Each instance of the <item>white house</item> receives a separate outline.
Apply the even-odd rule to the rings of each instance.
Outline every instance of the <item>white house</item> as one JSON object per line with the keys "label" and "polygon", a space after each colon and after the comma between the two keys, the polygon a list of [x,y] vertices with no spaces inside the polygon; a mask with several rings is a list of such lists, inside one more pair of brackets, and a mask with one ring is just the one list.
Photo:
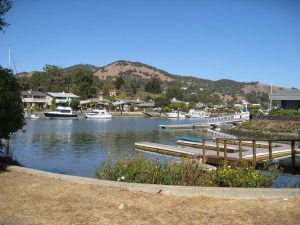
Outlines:
{"label": "white house", "polygon": [[50,105],[51,105],[52,100],[55,99],[56,103],[56,104],[60,105],[64,105],[69,103],[74,99],[79,99],[80,97],[76,95],[71,93],[59,92],[58,93],[52,92],[47,92],[47,104]]}
{"label": "white house", "polygon": [[22,91],[21,94],[22,101],[23,105],[23,107],[28,108],[32,108],[36,106],[37,105],[41,108],[45,108],[47,104],[47,101],[46,94],[42,92],[38,91],[35,91],[30,90],[26,91]]}

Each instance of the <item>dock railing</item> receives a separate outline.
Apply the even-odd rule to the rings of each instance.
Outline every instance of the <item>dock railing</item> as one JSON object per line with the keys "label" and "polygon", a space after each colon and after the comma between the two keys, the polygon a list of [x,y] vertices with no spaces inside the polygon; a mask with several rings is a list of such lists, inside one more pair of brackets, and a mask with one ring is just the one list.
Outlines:
{"label": "dock railing", "polygon": [[[295,173],[296,171],[296,154],[300,153],[296,151],[296,143],[300,144],[300,139],[271,139],[273,140],[265,139],[257,139],[249,141],[250,140],[238,139],[217,138],[215,139],[202,139],[202,161],[207,162],[208,155],[206,153],[206,141],[214,140],[216,144],[216,155],[217,159],[222,158],[225,163],[233,158],[229,159],[228,154],[228,143],[232,143],[238,146],[238,157],[235,161],[243,161],[243,145],[246,141],[248,145],[252,150],[252,158],[247,158],[247,160],[251,162],[254,167],[257,163],[257,146],[263,145],[261,143],[266,143],[268,151],[268,156],[266,161],[271,161],[274,159],[273,150],[273,144],[277,145],[279,143],[290,143],[290,148],[291,164],[292,172]],[[223,157],[220,156],[220,144],[223,144]],[[211,154],[209,157],[212,158]],[[281,157],[283,156],[278,156]]]}

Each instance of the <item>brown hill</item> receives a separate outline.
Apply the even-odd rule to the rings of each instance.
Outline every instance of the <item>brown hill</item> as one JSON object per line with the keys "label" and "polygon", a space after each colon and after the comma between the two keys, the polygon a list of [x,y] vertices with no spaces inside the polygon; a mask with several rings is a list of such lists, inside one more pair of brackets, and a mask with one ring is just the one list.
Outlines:
{"label": "brown hill", "polygon": [[[253,92],[270,93],[271,91],[271,85],[264,84],[260,83],[258,83],[249,85],[248,84],[243,87],[242,89],[244,92],[245,94],[255,91]],[[284,89],[284,88],[276,86],[272,86],[272,92],[275,93],[279,91]]]}
{"label": "brown hill", "polygon": [[107,79],[108,77],[115,78],[120,75],[127,76],[136,76],[145,79],[149,79],[153,77],[157,77],[163,81],[173,81],[174,79],[170,77],[168,73],[164,71],[155,68],[138,62],[133,62],[125,61],[121,60],[123,61],[117,61],[113,63],[106,66],[102,67],[97,71],[95,73],[96,77],[97,76],[101,79]]}

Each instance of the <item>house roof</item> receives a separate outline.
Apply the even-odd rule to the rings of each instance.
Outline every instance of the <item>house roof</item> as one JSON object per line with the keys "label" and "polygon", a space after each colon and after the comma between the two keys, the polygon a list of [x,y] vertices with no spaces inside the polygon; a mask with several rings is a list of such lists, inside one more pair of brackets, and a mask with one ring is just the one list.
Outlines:
{"label": "house roof", "polygon": [[281,92],[273,93],[269,94],[270,101],[271,100],[282,100],[299,101],[300,99],[300,90],[296,89],[287,89],[283,90],[279,91]]}
{"label": "house roof", "polygon": [[140,107],[153,107],[156,105],[152,102],[144,102],[146,103],[141,103],[137,105]]}
{"label": "house roof", "polygon": [[76,95],[71,93],[59,92],[58,93],[52,92],[47,92],[48,95],[55,98],[59,97],[70,98],[78,98],[80,97]]}
{"label": "house roof", "polygon": [[44,97],[47,95],[45,93],[38,91],[22,91],[21,94],[22,96],[29,95],[36,96],[40,96]]}

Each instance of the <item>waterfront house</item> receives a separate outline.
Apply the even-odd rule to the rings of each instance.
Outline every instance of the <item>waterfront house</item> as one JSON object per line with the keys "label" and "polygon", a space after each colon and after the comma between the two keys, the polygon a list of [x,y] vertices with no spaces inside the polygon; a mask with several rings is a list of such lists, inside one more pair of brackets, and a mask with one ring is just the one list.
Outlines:
{"label": "waterfront house", "polygon": [[93,108],[100,109],[104,109],[109,107],[109,105],[110,101],[102,98],[102,97],[98,98],[92,98],[85,100],[81,100],[80,103],[80,107],[82,107],[84,109]]}
{"label": "waterfront house", "polygon": [[37,106],[42,109],[46,107],[47,105],[47,101],[46,96],[48,96],[44,93],[39,91],[35,91],[29,90],[27,91],[22,91],[21,94],[22,103],[24,108],[28,108],[32,109]]}
{"label": "waterfront house", "polygon": [[64,105],[68,104],[74,99],[79,99],[80,97],[76,95],[71,93],[59,92],[58,93],[52,92],[47,92],[47,104],[50,105],[51,105],[52,100],[55,99],[57,105]]}
{"label": "waterfront house", "polygon": [[139,103],[137,106],[140,111],[149,112],[149,111],[153,111],[154,107],[155,107],[155,103],[153,102],[145,102],[143,103]]}
{"label": "waterfront house", "polygon": [[118,109],[116,110],[121,110],[126,112],[127,110],[128,112],[131,105],[136,105],[136,107],[139,103],[140,104],[144,102],[139,100],[140,99],[134,100],[119,100],[121,99],[118,100],[112,104]]}
{"label": "waterfront house", "polygon": [[292,109],[299,110],[300,108],[300,90],[296,89],[284,89],[278,92],[269,94],[269,98],[273,102],[273,106],[275,102],[278,102],[281,108],[286,109]]}

